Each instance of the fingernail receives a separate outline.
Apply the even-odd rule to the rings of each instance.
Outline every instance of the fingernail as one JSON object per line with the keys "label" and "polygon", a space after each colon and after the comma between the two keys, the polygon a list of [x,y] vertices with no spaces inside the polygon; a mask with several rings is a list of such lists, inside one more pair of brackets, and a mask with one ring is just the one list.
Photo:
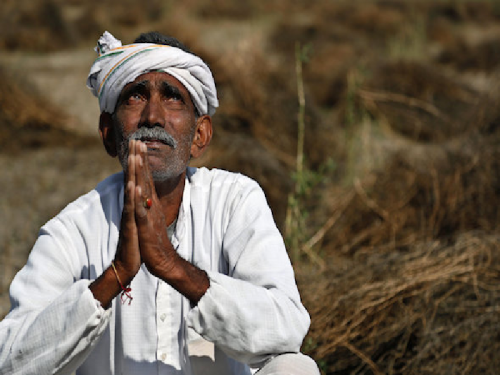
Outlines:
{"label": "fingernail", "polygon": [[142,152],[146,152],[147,150],[147,146],[143,143],[142,142],[141,147]]}

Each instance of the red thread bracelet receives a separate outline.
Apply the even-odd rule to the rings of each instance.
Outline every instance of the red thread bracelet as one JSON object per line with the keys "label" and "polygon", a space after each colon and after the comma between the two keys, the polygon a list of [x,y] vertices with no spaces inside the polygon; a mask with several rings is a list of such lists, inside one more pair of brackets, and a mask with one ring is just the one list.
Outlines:
{"label": "red thread bracelet", "polygon": [[123,305],[127,300],[128,298],[129,302],[129,306],[130,305],[133,298],[130,293],[133,290],[129,287],[124,287],[119,277],[113,261],[112,260],[111,264],[117,280],[122,290],[121,299]]}

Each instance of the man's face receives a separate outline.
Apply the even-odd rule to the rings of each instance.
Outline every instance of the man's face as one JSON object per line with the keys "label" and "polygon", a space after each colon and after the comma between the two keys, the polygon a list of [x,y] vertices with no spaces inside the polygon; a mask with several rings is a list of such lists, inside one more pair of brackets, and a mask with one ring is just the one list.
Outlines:
{"label": "man's face", "polygon": [[159,72],[150,72],[141,75],[132,82],[126,85],[120,95],[113,118],[117,145],[118,156],[124,169],[127,169],[128,147],[129,139],[139,139],[147,144],[148,150],[148,159],[153,178],[157,182],[180,176],[185,170],[190,158],[190,152],[196,125],[195,108],[188,91],[177,79],[167,73]]}

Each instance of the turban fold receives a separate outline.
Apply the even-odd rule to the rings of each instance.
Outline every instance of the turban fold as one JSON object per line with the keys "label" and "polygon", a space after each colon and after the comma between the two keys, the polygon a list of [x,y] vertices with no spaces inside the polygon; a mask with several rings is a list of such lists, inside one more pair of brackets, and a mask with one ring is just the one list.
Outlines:
{"label": "turban fold", "polygon": [[170,74],[178,80],[186,87],[199,114],[213,115],[218,105],[217,93],[214,80],[210,69],[199,57],[175,47],[157,44],[141,43],[124,45],[107,31],[99,39],[95,49],[99,56],[93,64],[87,79],[87,85],[98,99],[101,112],[113,113],[119,96],[125,85],[135,80],[138,76],[151,71],[160,71]]}

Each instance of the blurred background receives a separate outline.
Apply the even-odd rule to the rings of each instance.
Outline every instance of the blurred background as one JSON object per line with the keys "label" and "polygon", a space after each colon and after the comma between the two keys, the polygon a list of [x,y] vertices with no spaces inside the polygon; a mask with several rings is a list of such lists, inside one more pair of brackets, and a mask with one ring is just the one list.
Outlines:
{"label": "blurred background", "polygon": [[257,180],[263,187],[288,246],[303,299],[313,321],[302,350],[316,360],[324,374],[497,374],[500,367],[500,244],[499,240],[500,164],[500,2],[449,0],[434,1],[400,0],[360,1],[250,0],[151,1],[112,0],[3,0],[0,4],[0,161],[3,178],[0,191],[0,319],[9,311],[8,287],[13,277],[24,264],[40,227],[66,205],[121,167],[106,154],[97,135],[98,104],[85,85],[98,37],[106,30],[128,44],[140,33],[154,30],[177,37],[208,62],[214,74],[221,104],[214,118],[214,138],[207,154],[193,164],[242,172]]}

